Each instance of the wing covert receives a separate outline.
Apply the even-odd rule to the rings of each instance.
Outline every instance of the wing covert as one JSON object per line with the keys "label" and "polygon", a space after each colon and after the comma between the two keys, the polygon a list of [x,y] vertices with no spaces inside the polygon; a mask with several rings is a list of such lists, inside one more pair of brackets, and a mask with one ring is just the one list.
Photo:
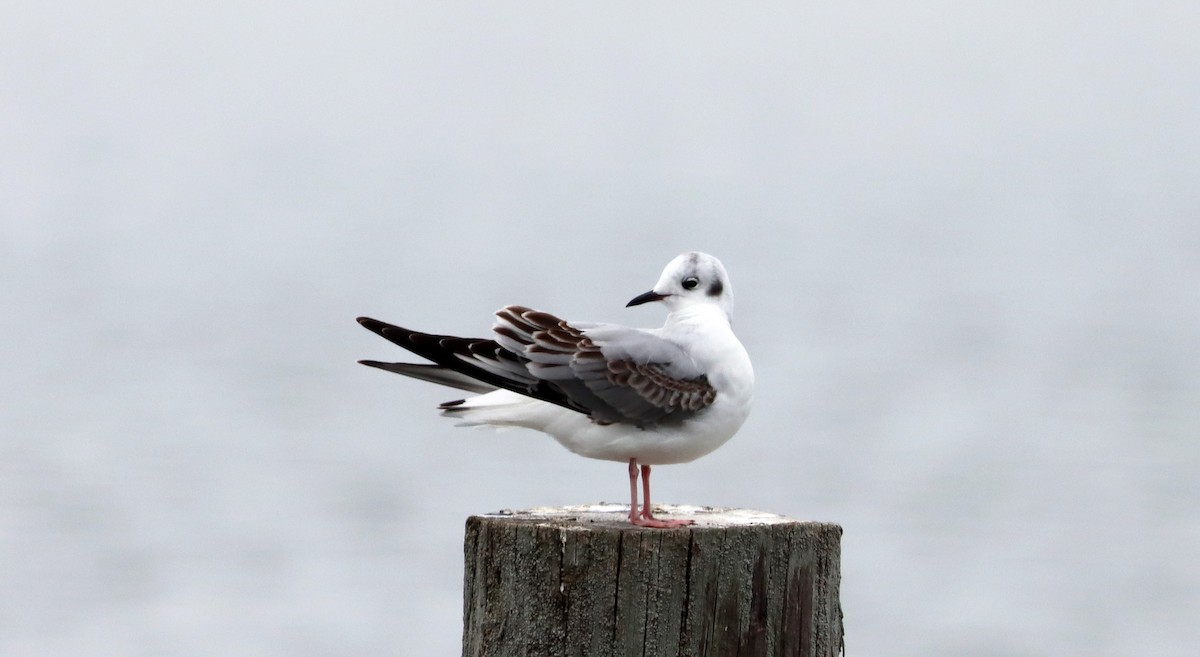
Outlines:
{"label": "wing covert", "polygon": [[682,419],[709,406],[716,399],[716,390],[682,348],[647,331],[611,325],[593,324],[571,324],[548,313],[517,306],[509,306],[497,312],[496,341],[503,348],[526,357],[529,374],[556,385],[572,401],[589,410],[593,419],[602,422],[620,422],[640,425]]}

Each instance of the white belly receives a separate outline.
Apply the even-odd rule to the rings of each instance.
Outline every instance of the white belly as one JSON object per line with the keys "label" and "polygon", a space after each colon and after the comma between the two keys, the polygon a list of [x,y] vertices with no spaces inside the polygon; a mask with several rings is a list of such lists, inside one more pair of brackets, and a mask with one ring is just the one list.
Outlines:
{"label": "white belly", "polygon": [[624,424],[598,424],[583,414],[506,391],[498,391],[467,401],[473,408],[468,412],[456,411],[454,415],[468,425],[518,426],[537,430],[548,434],[573,453],[590,458],[626,462],[633,458],[644,465],[663,465],[689,462],[710,453],[728,441],[742,425],[749,412],[749,399],[741,402],[719,396],[710,407],[692,417],[677,423],[644,429]]}

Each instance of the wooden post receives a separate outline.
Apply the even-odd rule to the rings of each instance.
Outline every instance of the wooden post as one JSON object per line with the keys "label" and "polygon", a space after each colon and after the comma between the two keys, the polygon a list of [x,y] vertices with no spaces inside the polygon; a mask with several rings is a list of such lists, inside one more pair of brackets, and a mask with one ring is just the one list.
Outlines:
{"label": "wooden post", "polygon": [[463,657],[535,656],[540,657],[685,657],[772,656],[834,657],[843,651],[842,617],[839,600],[841,527],[834,524],[803,522],[756,511],[656,505],[658,517],[693,518],[697,524],[679,529],[643,529],[628,525],[628,508],[617,504],[537,509],[470,517],[466,525]]}

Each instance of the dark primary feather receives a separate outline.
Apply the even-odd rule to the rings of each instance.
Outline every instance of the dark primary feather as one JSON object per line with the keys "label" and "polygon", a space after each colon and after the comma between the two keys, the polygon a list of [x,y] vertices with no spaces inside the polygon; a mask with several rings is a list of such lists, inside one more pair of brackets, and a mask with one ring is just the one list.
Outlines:
{"label": "dark primary feather", "polygon": [[[365,317],[360,317],[357,321],[366,328],[394,343],[440,366],[467,376],[488,385],[509,390],[576,410],[585,411],[571,406],[569,400],[528,373],[518,356],[502,348],[494,340],[461,338],[453,336],[426,334]],[[408,374],[393,368],[381,368],[403,374]]]}
{"label": "dark primary feather", "polygon": [[[551,314],[513,305],[497,312],[494,340],[424,334],[367,318],[358,318],[361,325],[440,366],[495,387],[507,389],[586,414],[598,422],[644,425],[683,418],[712,404],[717,392],[682,349],[650,333],[618,326],[587,324],[573,325]],[[402,364],[364,364],[461,388],[448,373],[433,378],[428,371],[406,369]]]}
{"label": "dark primary feather", "polygon": [[496,390],[495,386],[486,384],[476,379],[450,369],[435,364],[393,363],[368,360],[359,360],[361,364],[422,380],[479,394],[485,393]]}

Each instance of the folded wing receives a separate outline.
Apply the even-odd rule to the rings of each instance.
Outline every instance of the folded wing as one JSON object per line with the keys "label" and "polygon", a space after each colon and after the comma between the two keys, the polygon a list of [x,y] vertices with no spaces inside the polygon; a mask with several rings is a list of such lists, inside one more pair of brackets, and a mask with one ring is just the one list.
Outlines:
{"label": "folded wing", "polygon": [[[641,426],[681,420],[711,405],[717,394],[705,375],[681,348],[647,331],[612,325],[569,323],[551,314],[511,305],[497,312],[494,340],[424,334],[367,318],[358,318],[361,325],[435,363],[434,367],[361,361],[368,365],[472,391],[462,377],[491,387],[507,389],[586,414],[598,423],[623,423]],[[436,372],[411,367],[449,370]]]}

